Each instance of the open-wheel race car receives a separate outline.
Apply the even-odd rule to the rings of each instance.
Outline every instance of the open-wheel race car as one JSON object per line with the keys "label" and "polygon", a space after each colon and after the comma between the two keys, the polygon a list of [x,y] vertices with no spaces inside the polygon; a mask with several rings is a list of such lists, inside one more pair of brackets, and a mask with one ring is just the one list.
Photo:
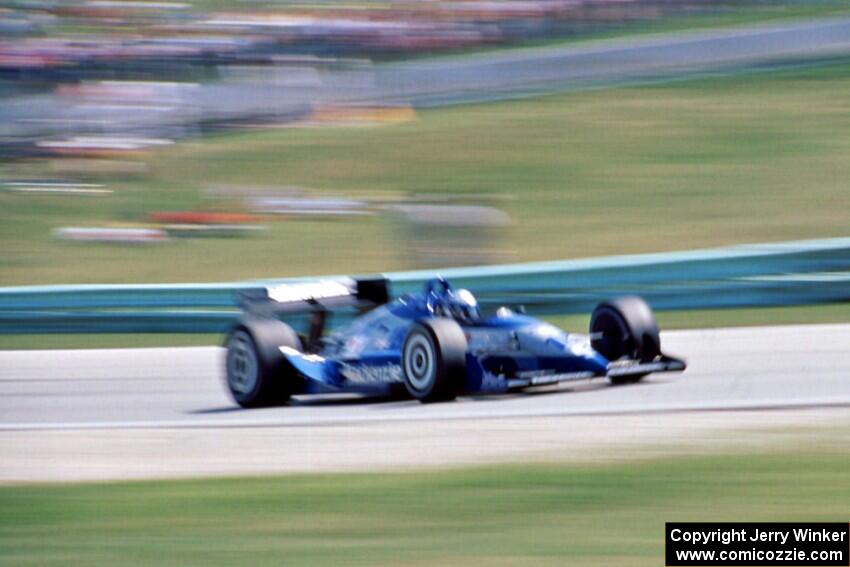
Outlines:
{"label": "open-wheel race car", "polygon": [[[422,292],[390,300],[388,282],[382,278],[333,280],[273,286],[239,297],[245,312],[226,337],[226,383],[235,401],[245,408],[281,404],[293,395],[344,392],[409,395],[423,402],[448,401],[463,393],[497,393],[569,381],[605,377],[615,384],[636,383],[649,373],[685,370],[685,361],[663,354],[656,320],[648,305],[638,297],[623,297],[599,304],[592,313],[589,334],[567,333],[544,321],[501,307],[488,317],[482,315],[475,297],[466,289],[454,289],[446,280],[438,278],[426,283]],[[335,332],[325,333],[329,314],[335,311],[348,309],[360,313]],[[310,329],[302,335],[280,319],[283,315],[307,314]]]}

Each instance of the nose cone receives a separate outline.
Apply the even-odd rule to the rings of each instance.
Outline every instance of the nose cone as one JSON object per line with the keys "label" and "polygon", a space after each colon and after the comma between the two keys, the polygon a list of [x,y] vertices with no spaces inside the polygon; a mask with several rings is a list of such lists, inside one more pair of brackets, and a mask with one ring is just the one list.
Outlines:
{"label": "nose cone", "polygon": [[521,330],[517,334],[522,350],[544,358],[554,358],[560,360],[559,364],[574,371],[588,371],[598,375],[607,374],[608,360],[593,349],[588,336],[579,334],[568,334],[548,324],[537,324]]}
{"label": "nose cone", "polygon": [[565,346],[568,353],[580,360],[585,370],[591,371],[598,374],[607,374],[608,360],[592,348],[589,337],[582,335],[570,334],[566,336]]}
{"label": "nose cone", "polygon": [[594,352],[589,355],[585,355],[582,359],[587,369],[597,374],[607,374],[609,361],[598,353]]}

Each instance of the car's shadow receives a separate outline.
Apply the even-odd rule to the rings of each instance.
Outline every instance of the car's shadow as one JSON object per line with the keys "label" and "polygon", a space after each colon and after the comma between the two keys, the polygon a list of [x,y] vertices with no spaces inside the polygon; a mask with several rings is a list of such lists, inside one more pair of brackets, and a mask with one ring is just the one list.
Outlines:
{"label": "car's shadow", "polygon": [[[333,394],[323,394],[321,395],[297,396],[277,408],[296,407],[335,407],[373,405],[375,410],[393,410],[400,407],[421,405],[414,399],[398,395]],[[606,382],[554,386],[542,386],[514,392],[487,394],[462,395],[460,401],[473,401],[477,403],[487,402],[492,403],[506,402],[529,397],[550,396],[561,394],[580,395],[612,389],[631,388],[638,388],[652,385],[652,381],[643,381],[637,384],[621,385],[613,385]],[[233,406],[200,409],[188,412],[195,415],[220,414],[246,410],[234,404]],[[259,410],[275,408],[255,408]]]}
{"label": "car's shadow", "polygon": [[391,402],[409,401],[398,396],[382,395],[347,394],[325,394],[327,395],[304,396],[294,397],[286,404],[291,407],[311,407],[334,406],[384,404]]}
{"label": "car's shadow", "polygon": [[496,402],[509,401],[524,398],[543,396],[551,396],[561,394],[571,394],[573,395],[585,393],[596,392],[618,386],[614,386],[608,383],[600,383],[596,384],[592,384],[572,386],[544,386],[534,387],[523,390],[504,393],[488,394],[476,394],[464,396],[464,399],[473,400],[477,402]]}
{"label": "car's shadow", "polygon": [[235,404],[227,407],[206,408],[194,410],[187,413],[198,415],[227,413],[236,411],[257,410],[265,410],[277,408],[296,407],[327,407],[357,405],[386,404],[392,402],[411,403],[415,400],[404,399],[397,396],[376,396],[353,394],[324,394],[326,395],[303,396],[294,397],[286,403],[279,406],[272,406],[261,408],[243,408]]}
{"label": "car's shadow", "polygon": [[237,405],[232,405],[234,406],[211,408],[207,408],[189,411],[188,414],[197,415],[208,415],[221,414],[239,411],[244,409]]}

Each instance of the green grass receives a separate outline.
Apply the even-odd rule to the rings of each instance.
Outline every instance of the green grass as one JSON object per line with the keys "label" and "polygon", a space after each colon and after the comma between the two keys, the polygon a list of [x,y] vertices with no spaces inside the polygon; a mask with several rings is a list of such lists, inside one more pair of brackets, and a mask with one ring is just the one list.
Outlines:
{"label": "green grass", "polygon": [[528,100],[426,111],[415,122],[377,128],[292,129],[227,135],[179,145],[150,158],[151,173],[144,179],[111,179],[116,195],[100,198],[0,194],[0,242],[0,281],[5,285],[39,283],[218,281],[277,276],[380,271],[411,267],[404,245],[415,237],[404,233],[398,223],[378,216],[352,220],[272,220],[266,234],[244,239],[194,239],[150,247],[70,244],[50,239],[52,227],[141,221],[149,211],[214,206],[203,200],[202,190],[211,185],[301,185],[321,194],[395,198],[412,193],[453,194],[474,200],[483,194],[512,198],[496,203],[511,215],[513,223],[495,245],[514,251],[501,257],[505,261],[551,259],[696,248],[739,243],[847,235],[850,166],[850,63],[838,63],[818,68],[692,81],[667,85],[609,89]]}
{"label": "green grass", "polygon": [[0,335],[0,350],[20,350],[122,348],[174,347],[222,345],[223,335],[214,333],[202,334],[146,333],[126,334],[46,334]]}
{"label": "green grass", "polygon": [[[655,312],[659,326],[662,330],[757,326],[812,324],[850,323],[850,304],[837,304],[765,308],[664,311]],[[569,330],[583,330],[589,327],[589,315],[554,316],[545,318],[559,327]],[[0,338],[0,345],[4,344]]]}
{"label": "green grass", "polygon": [[665,521],[834,521],[845,517],[850,505],[847,474],[850,456],[808,451],[759,456],[747,455],[669,458],[604,465],[513,465],[423,473],[296,476],[247,479],[175,481],[53,486],[9,486],[0,488],[0,564],[8,566],[43,565],[237,565],[538,565],[661,566]]}
{"label": "green grass", "polygon": [[[830,304],[826,305],[762,308],[703,310],[661,311],[655,314],[662,330],[774,325],[850,323],[850,304]],[[0,350],[82,349],[97,348],[136,348],[222,345],[222,334],[194,334],[140,333],[136,334],[56,334],[0,335]],[[546,320],[568,331],[583,332],[589,326],[589,315],[547,316]]]}

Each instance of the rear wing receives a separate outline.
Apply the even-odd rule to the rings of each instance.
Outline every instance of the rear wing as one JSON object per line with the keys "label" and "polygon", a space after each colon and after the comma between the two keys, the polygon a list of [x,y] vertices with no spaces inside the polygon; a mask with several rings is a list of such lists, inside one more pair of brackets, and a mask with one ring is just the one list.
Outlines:
{"label": "rear wing", "polygon": [[309,282],[276,284],[253,290],[237,293],[236,303],[245,311],[259,315],[276,316],[288,314],[308,313],[346,308],[355,308],[361,310],[368,310],[389,301],[389,281],[384,277],[354,279],[350,278],[326,279]]}

